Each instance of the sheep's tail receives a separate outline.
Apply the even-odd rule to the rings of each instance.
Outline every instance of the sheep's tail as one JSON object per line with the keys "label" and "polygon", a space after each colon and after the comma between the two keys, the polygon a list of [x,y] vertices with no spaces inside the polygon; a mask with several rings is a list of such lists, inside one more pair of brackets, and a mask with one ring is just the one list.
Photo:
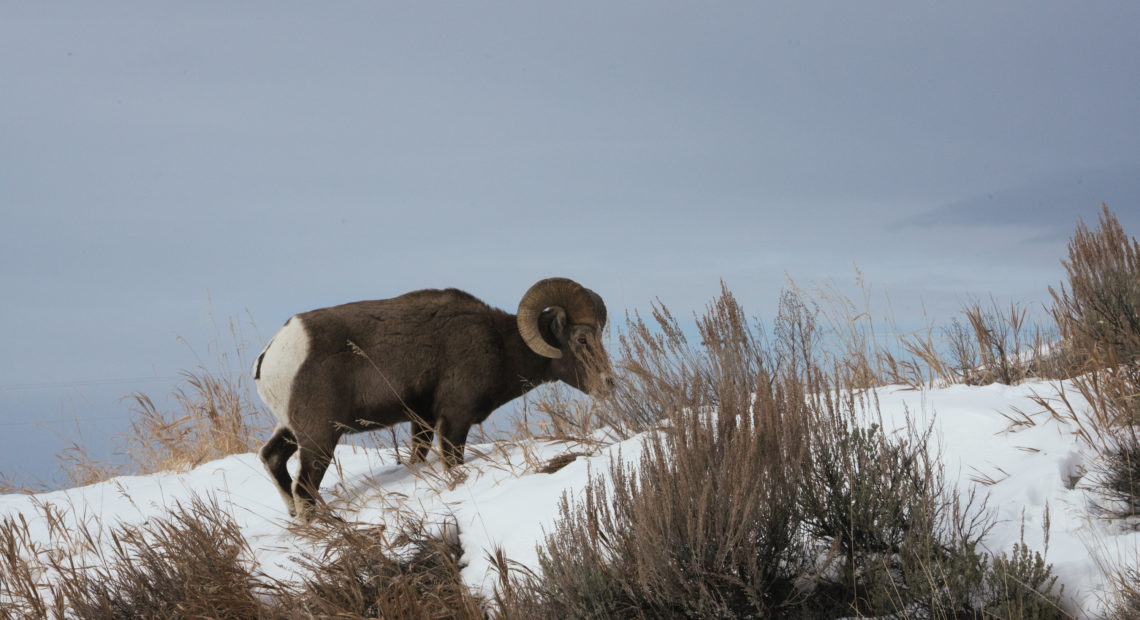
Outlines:
{"label": "sheep's tail", "polygon": [[253,378],[255,381],[260,379],[260,373],[262,364],[267,351],[273,343],[273,338],[269,342],[261,352],[254,363],[253,374]]}

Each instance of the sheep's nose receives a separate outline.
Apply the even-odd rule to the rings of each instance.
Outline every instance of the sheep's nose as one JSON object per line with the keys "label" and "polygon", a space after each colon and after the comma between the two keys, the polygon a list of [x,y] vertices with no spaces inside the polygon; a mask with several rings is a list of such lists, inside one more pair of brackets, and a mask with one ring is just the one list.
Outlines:
{"label": "sheep's nose", "polygon": [[617,381],[613,375],[609,373],[604,373],[599,377],[600,389],[603,395],[613,391],[617,385]]}

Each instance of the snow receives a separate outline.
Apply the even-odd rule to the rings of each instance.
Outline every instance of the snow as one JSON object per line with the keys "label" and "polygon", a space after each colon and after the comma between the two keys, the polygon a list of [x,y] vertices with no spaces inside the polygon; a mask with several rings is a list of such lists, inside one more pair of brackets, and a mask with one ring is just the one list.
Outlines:
{"label": "snow", "polygon": [[[1132,527],[1092,516],[1090,505],[1097,497],[1085,472],[1093,465],[1094,453],[1077,438],[1073,422],[1054,419],[1033,398],[1056,396],[1056,383],[1027,382],[1017,386],[955,386],[924,390],[890,387],[878,389],[879,419],[886,432],[905,430],[908,419],[919,429],[933,423],[935,448],[940,452],[946,478],[964,493],[974,489],[988,497],[988,507],[997,523],[984,543],[992,554],[1011,549],[1022,537],[1030,548],[1043,551],[1065,589],[1065,605],[1080,617],[1096,617],[1109,599],[1109,569],[1124,563],[1135,567],[1140,536]],[[467,565],[461,574],[472,589],[489,595],[497,578],[487,557],[500,546],[510,559],[537,570],[537,545],[554,526],[562,493],[579,493],[591,475],[607,473],[613,457],[634,464],[641,455],[641,437],[601,445],[532,440],[468,445],[467,462],[454,476],[445,472],[436,458],[410,468],[398,463],[390,450],[341,445],[321,491],[337,513],[351,522],[396,523],[402,517],[423,518],[442,527],[457,526]],[[283,502],[255,454],[229,456],[186,472],[124,477],[85,487],[38,494],[0,496],[0,518],[23,514],[36,541],[51,544],[44,505],[97,529],[120,523],[140,523],[193,496],[213,495],[241,526],[260,570],[281,579],[298,579],[303,575],[295,557],[316,543],[293,532]],[[587,452],[553,474],[538,473],[539,468],[557,455]],[[1070,399],[1077,408],[1085,405],[1067,389]],[[1048,537],[1043,529],[1046,512],[1049,518]]]}

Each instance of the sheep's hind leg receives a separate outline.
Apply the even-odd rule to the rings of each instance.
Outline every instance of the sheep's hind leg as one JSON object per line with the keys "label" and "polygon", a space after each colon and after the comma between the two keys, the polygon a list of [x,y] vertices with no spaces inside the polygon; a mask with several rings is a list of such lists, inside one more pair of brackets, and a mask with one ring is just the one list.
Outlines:
{"label": "sheep's hind leg", "polygon": [[410,456],[408,462],[409,465],[423,461],[426,457],[431,447],[434,436],[434,419],[419,418],[418,416],[412,420],[412,447]]}
{"label": "sheep's hind leg", "polygon": [[322,480],[330,463],[339,437],[338,433],[330,433],[325,436],[317,438],[306,437],[300,446],[300,469],[292,490],[297,516],[302,522],[307,523],[312,520],[314,504],[322,501],[318,491]]}
{"label": "sheep's hind leg", "polygon": [[289,459],[297,450],[296,438],[290,429],[280,425],[259,452],[260,458],[278,489],[285,503],[290,516],[296,516],[296,512],[292,489],[292,480],[287,468],[287,463]]}

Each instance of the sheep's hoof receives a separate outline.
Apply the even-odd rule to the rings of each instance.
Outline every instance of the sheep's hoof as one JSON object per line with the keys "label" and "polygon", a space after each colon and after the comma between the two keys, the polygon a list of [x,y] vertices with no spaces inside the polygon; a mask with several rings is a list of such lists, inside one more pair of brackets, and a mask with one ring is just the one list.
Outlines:
{"label": "sheep's hoof", "polygon": [[322,503],[319,505],[313,502],[298,502],[298,506],[293,517],[296,524],[307,526],[316,523],[348,523],[345,519],[335,513]]}

